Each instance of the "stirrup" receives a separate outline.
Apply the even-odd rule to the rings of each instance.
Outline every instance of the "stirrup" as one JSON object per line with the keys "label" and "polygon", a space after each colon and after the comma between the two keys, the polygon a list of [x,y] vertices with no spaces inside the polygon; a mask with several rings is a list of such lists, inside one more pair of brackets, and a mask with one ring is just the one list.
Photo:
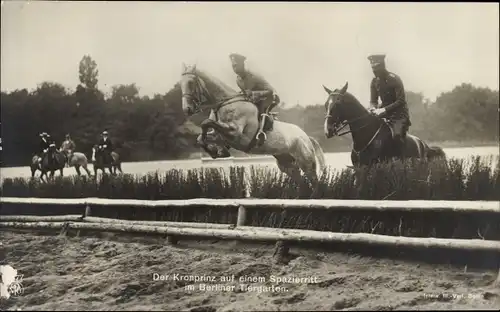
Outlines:
{"label": "stirrup", "polygon": [[262,134],[263,136],[263,141],[267,140],[267,135],[264,131],[260,130],[257,134],[256,137],[258,141],[260,137]]}

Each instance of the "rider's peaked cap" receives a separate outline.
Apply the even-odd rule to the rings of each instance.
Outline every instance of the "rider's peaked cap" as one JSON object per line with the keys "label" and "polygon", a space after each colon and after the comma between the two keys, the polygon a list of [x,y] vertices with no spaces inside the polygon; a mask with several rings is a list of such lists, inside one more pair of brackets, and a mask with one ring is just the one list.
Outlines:
{"label": "rider's peaked cap", "polygon": [[233,53],[229,55],[229,56],[232,62],[237,63],[241,63],[245,61],[246,59],[246,57],[240,54],[236,53]]}
{"label": "rider's peaked cap", "polygon": [[370,61],[372,67],[380,65],[385,63],[385,59],[386,55],[384,54],[376,54],[368,56],[368,60]]}
{"label": "rider's peaked cap", "polygon": [[103,135],[108,135],[108,132],[107,131],[103,131],[102,134]]}

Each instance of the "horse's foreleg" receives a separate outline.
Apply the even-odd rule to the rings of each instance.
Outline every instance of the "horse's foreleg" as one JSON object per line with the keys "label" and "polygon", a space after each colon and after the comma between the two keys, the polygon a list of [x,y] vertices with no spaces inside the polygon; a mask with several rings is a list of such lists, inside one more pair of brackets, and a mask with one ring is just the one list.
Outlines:
{"label": "horse's foreleg", "polygon": [[208,132],[208,129],[212,128],[216,131],[220,133],[221,135],[226,136],[231,132],[232,132],[238,129],[234,126],[234,125],[222,123],[209,119],[207,119],[202,122],[200,126],[202,130],[201,139],[204,143],[206,140],[206,136]]}

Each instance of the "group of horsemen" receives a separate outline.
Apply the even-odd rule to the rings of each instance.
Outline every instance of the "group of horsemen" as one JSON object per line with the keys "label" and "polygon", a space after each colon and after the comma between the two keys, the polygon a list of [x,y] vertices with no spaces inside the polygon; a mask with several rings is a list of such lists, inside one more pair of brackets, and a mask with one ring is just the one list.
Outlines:
{"label": "group of horsemen", "polygon": [[[368,56],[374,76],[370,85],[370,112],[377,116],[384,117],[392,131],[394,142],[397,148],[401,148],[404,143],[405,137],[411,124],[405,94],[403,82],[399,76],[387,70],[385,63],[385,55],[372,55]],[[265,139],[265,127],[267,118],[270,118],[271,111],[280,101],[279,97],[274,89],[268,81],[261,76],[252,71],[248,70],[245,66],[246,57],[240,54],[234,53],[230,55],[233,70],[237,76],[236,82],[242,93],[246,96],[248,100],[256,105],[259,111],[259,131],[256,138],[261,145]],[[113,148],[112,142],[108,137],[107,130],[102,133],[98,147],[105,151],[106,156],[109,157]],[[61,147],[61,150],[67,151],[66,156],[69,163],[72,153],[76,148],[75,144],[67,133],[66,138]],[[53,143],[47,133],[41,133],[40,153],[45,154]],[[212,114],[209,118],[213,118]],[[381,101],[379,104],[379,97]]]}
{"label": "group of horsemen", "polygon": [[[53,161],[53,154],[56,150],[56,146],[55,142],[49,134],[45,132],[39,133],[40,141],[39,146],[39,150],[37,154],[40,162],[44,155],[49,155],[48,160],[50,166]],[[111,153],[113,150],[113,144],[108,135],[108,131],[103,131],[100,139],[97,145],[98,152],[103,152],[105,157],[106,157],[106,161],[111,162]],[[65,139],[62,143],[59,151],[62,152],[66,159],[66,163],[65,166],[67,167],[71,165],[70,163],[73,153],[76,149],[76,145],[71,138],[69,134],[66,134]]]}

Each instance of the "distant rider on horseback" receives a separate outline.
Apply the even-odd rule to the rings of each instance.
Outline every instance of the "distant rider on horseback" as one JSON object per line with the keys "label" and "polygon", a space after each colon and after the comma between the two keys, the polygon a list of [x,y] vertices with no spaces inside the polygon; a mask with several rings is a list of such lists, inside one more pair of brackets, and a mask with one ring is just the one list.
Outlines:
{"label": "distant rider on horseback", "polygon": [[76,145],[72,139],[71,139],[69,134],[66,134],[65,139],[61,145],[60,150],[61,151],[65,153],[66,159],[66,167],[69,167],[70,163],[69,163],[74,151],[75,151],[76,147]]}
{"label": "distant rider on horseback", "polygon": [[45,132],[44,132],[39,135],[41,139],[39,143],[39,153],[40,161],[42,160],[44,155],[48,153],[48,165],[51,166],[53,162],[53,150],[55,147],[55,143],[53,139],[51,139],[51,136]]}
{"label": "distant rider on horseback", "polygon": [[49,147],[49,143],[46,136],[47,136],[47,132],[43,132],[39,134],[40,139],[39,144],[39,149],[37,155],[39,157],[39,161],[43,160],[42,159],[44,154],[48,152]]}
{"label": "distant rider on horseback", "polygon": [[245,68],[245,63],[246,57],[236,53],[231,53],[230,57],[232,64],[233,71],[237,74],[237,84],[243,94],[247,95],[248,100],[256,105],[259,111],[259,131],[257,135],[257,139],[260,146],[266,139],[266,131],[272,130],[272,120],[267,121],[270,116],[270,112],[280,101],[279,97],[276,93],[275,89],[261,76]]}
{"label": "distant rider on horseback", "polygon": [[[403,149],[406,135],[411,124],[409,116],[409,112],[407,104],[403,82],[399,76],[387,70],[385,64],[385,55],[370,55],[368,58],[371,64],[372,70],[375,76],[371,81],[370,90],[370,110],[374,115],[386,118],[392,133],[397,154],[399,155]],[[380,96],[381,104],[377,103]]]}
{"label": "distant rider on horseback", "polygon": [[112,163],[113,161],[111,154],[113,150],[113,144],[111,140],[109,139],[107,131],[103,131],[102,135],[101,133],[101,138],[98,144],[98,150],[104,152],[104,157],[105,163]]}

